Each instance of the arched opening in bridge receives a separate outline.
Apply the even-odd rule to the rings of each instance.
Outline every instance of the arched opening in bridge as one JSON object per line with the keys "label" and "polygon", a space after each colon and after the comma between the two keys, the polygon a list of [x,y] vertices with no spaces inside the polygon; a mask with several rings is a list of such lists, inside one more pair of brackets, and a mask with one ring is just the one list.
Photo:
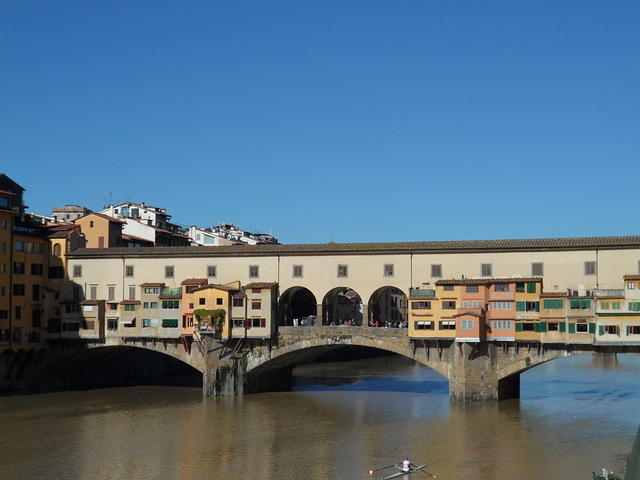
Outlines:
{"label": "arched opening in bridge", "polygon": [[38,379],[37,388],[44,391],[55,390],[70,390],[126,386],[151,385],[202,387],[202,374],[194,368],[173,356],[149,349],[129,346],[106,346],[87,349],[55,360],[47,366]]}
{"label": "arched opening in bridge", "polygon": [[359,326],[363,326],[363,307],[360,295],[353,289],[346,287],[338,287],[329,291],[325,296],[322,303],[322,325],[338,325]]}
{"label": "arched opening in bridge", "polygon": [[317,300],[311,291],[304,287],[296,286],[288,289],[280,296],[279,305],[279,326],[310,326],[316,323],[317,319]]}
{"label": "arched opening in bridge", "polygon": [[391,286],[385,286],[375,291],[370,298],[369,303],[367,325],[373,327],[380,327],[403,328],[407,327],[407,318],[408,302],[407,297],[401,289]]}

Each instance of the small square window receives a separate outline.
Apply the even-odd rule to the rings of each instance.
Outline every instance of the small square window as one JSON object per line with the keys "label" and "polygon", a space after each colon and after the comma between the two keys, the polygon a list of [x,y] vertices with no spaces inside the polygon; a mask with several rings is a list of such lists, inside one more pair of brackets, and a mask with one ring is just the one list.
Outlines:
{"label": "small square window", "polygon": [[532,276],[543,276],[543,263],[541,262],[533,262],[531,265]]}
{"label": "small square window", "polygon": [[492,264],[481,264],[481,276],[488,277],[488,276],[492,276]]}
{"label": "small square window", "polygon": [[303,276],[303,269],[302,265],[294,265],[293,268],[293,277],[295,277],[299,278]]}
{"label": "small square window", "polygon": [[200,298],[199,299],[199,305],[205,305],[206,303],[206,298],[202,297]]}
{"label": "small square window", "polygon": [[436,278],[441,278],[442,276],[442,265],[440,264],[432,264],[431,267],[431,277]]}
{"label": "small square window", "polygon": [[133,277],[134,275],[134,266],[132,265],[126,265],[125,270],[125,276],[129,277]]}
{"label": "small square window", "polygon": [[207,276],[210,277],[216,277],[217,275],[217,269],[215,265],[211,265],[207,266]]}
{"label": "small square window", "polygon": [[82,266],[80,265],[74,265],[73,268],[73,277],[81,277],[82,275]]}
{"label": "small square window", "polygon": [[384,276],[387,277],[393,277],[394,273],[394,265],[392,264],[385,264],[384,267]]}
{"label": "small square window", "polygon": [[174,276],[174,266],[165,266],[165,278],[173,278]]}
{"label": "small square window", "polygon": [[339,264],[337,268],[337,276],[340,277],[348,277],[348,265],[343,264]]}
{"label": "small square window", "polygon": [[259,266],[255,265],[251,265],[250,267],[249,265],[249,278],[258,278],[259,276]]}
{"label": "small square window", "polygon": [[221,297],[217,298],[216,299],[216,305],[223,305],[223,298],[219,298]]}
{"label": "small square window", "polygon": [[588,262],[584,262],[584,274],[587,275],[595,275],[596,273],[596,262],[594,261],[586,261]]}

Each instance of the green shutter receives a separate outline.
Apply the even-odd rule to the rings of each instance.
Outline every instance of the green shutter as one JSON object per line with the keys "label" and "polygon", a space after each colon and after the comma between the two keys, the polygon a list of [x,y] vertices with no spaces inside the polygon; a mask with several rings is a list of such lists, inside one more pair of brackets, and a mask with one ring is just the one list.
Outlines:
{"label": "green shutter", "polygon": [[596,328],[596,324],[594,323],[589,323],[588,332],[591,334],[595,334]]}
{"label": "green shutter", "polygon": [[547,322],[539,322],[540,328],[540,332],[546,332],[547,330]]}
{"label": "green shutter", "polygon": [[604,326],[602,325],[600,325],[598,331],[599,329],[599,334],[600,336],[604,335]]}
{"label": "green shutter", "polygon": [[559,325],[559,331],[562,332],[566,332],[566,322],[560,322]]}
{"label": "green shutter", "polygon": [[532,282],[528,283],[527,284],[527,293],[535,293],[536,291],[536,283]]}
{"label": "green shutter", "polygon": [[571,300],[570,303],[570,308],[572,309],[576,309],[580,308],[580,301],[578,300]]}
{"label": "green shutter", "polygon": [[582,300],[582,308],[587,309],[591,308],[590,307],[590,300]]}
{"label": "green shutter", "polygon": [[543,302],[543,308],[548,309],[559,309],[563,308],[563,301],[558,299],[545,299]]}
{"label": "green shutter", "polygon": [[533,303],[535,303],[535,310],[536,312],[540,312],[540,303],[541,302],[537,301]]}
{"label": "green shutter", "polygon": [[525,311],[526,309],[526,302],[521,301],[517,301],[519,302],[516,302],[516,310],[519,311]]}
{"label": "green shutter", "polygon": [[576,328],[574,323],[569,323],[568,329],[569,333],[574,333],[576,332]]}
{"label": "green shutter", "polygon": [[516,322],[515,325],[515,331],[517,332],[521,332],[523,328],[522,326],[522,322]]}
{"label": "green shutter", "polygon": [[178,320],[176,319],[163,319],[162,322],[162,327],[165,328],[177,328],[178,326]]}

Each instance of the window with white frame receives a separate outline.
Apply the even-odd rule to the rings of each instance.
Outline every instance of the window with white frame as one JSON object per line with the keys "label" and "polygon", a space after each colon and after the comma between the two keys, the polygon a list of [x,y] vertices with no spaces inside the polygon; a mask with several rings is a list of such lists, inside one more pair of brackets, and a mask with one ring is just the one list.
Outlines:
{"label": "window with white frame", "polygon": [[470,330],[474,328],[474,320],[470,319],[463,319],[461,322],[461,329],[466,330]]}
{"label": "window with white frame", "polygon": [[511,320],[494,320],[493,322],[493,326],[494,330],[511,330]]}
{"label": "window with white frame", "polygon": [[488,263],[484,264],[481,264],[481,276],[485,277],[492,276],[492,264]]}
{"label": "window with white frame", "polygon": [[513,308],[513,302],[507,301],[499,301],[497,302],[492,302],[492,310],[501,310],[499,311],[512,310]]}

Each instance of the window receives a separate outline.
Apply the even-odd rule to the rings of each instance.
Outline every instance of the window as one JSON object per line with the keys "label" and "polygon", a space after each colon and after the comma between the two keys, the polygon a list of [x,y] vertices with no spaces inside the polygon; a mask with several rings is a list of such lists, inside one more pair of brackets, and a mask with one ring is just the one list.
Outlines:
{"label": "window", "polygon": [[13,267],[13,273],[16,274],[24,274],[25,266],[24,262],[14,262]]}
{"label": "window", "polygon": [[256,294],[260,294],[262,290],[263,289],[257,288],[252,288],[251,291],[251,293]]}
{"label": "window", "polygon": [[20,306],[15,306],[14,313],[14,315],[16,320],[20,320],[22,317],[21,315],[22,311],[22,307]]}
{"label": "window", "polygon": [[15,244],[15,251],[18,252],[24,252],[25,250],[25,242],[20,241],[16,241]]}
{"label": "window", "polygon": [[547,325],[548,332],[549,331],[559,331],[559,323],[557,322],[549,322]]}
{"label": "window", "polygon": [[32,286],[32,301],[36,301],[36,302],[40,300],[40,286],[36,284]]}
{"label": "window", "polygon": [[89,298],[92,300],[96,300],[97,298],[97,290],[98,286],[96,285],[90,285],[90,294]]}
{"label": "window", "polygon": [[178,319],[163,319],[162,322],[162,328],[177,328],[178,326]]}
{"label": "window", "polygon": [[179,307],[179,301],[177,300],[163,300],[162,303],[162,308],[165,309],[178,309]]}
{"label": "window", "polygon": [[542,262],[534,262],[531,264],[531,268],[532,276],[543,276],[543,271],[544,271]]}
{"label": "window", "polygon": [[204,297],[200,297],[198,300],[199,305],[206,305],[206,298]]}
{"label": "window", "polygon": [[629,311],[640,311],[640,302],[629,302],[628,307]]}
{"label": "window", "polygon": [[74,265],[73,268],[73,277],[77,278],[82,276],[82,266],[80,265]]}
{"label": "window", "polygon": [[110,303],[109,306],[109,310],[117,310],[118,308],[118,304],[116,303]]}
{"label": "window", "polygon": [[0,208],[8,208],[9,206],[9,199],[5,197],[0,197]]}
{"label": "window", "polygon": [[165,278],[173,278],[174,276],[174,266],[165,266],[164,271],[165,269]]}
{"label": "window", "polygon": [[136,298],[136,287],[134,286],[129,286],[129,300],[135,300]]}
{"label": "window", "polygon": [[627,335],[640,335],[640,326],[628,326],[627,329]]}
{"label": "window", "polygon": [[517,282],[516,285],[516,292],[521,292],[519,293],[525,292],[525,283],[523,282]]}
{"label": "window", "polygon": [[478,300],[474,300],[472,301],[463,301],[462,304],[462,308],[467,309],[478,309],[480,308],[480,304]]}
{"label": "window", "polygon": [[114,300],[115,298],[115,286],[111,285],[109,286],[108,287],[108,300]]}
{"label": "window", "polygon": [[454,285],[444,285],[443,290],[446,291],[454,291]]}
{"label": "window", "polygon": [[467,294],[468,293],[478,293],[479,291],[479,286],[475,285],[468,285],[465,290]]}
{"label": "window", "polygon": [[543,308],[546,309],[563,309],[564,307],[564,301],[561,299],[547,299],[543,300]]}
{"label": "window", "polygon": [[259,266],[257,265],[250,265],[249,268],[249,278],[258,278],[259,276]]}
{"label": "window", "polygon": [[493,323],[493,328],[496,330],[511,330],[511,321],[509,320],[494,320]]}
{"label": "window", "polygon": [[436,278],[441,278],[442,276],[442,265],[440,264],[431,264],[431,277]]}
{"label": "window", "polygon": [[528,282],[526,285],[527,293],[536,293],[536,283],[534,282]]}
{"label": "window", "polygon": [[434,329],[434,325],[432,321],[418,321],[414,322],[414,329],[417,330],[432,330]]}
{"label": "window", "polygon": [[498,302],[494,302],[490,305],[492,305],[492,310],[500,310],[498,311],[512,310],[513,308],[513,302],[507,301],[500,301]]}
{"label": "window", "polygon": [[590,301],[591,300],[570,300],[570,308],[573,309],[589,309],[591,308]]}
{"label": "window", "polygon": [[129,277],[133,277],[134,275],[134,266],[132,265],[126,265],[125,268],[125,276]]}
{"label": "window", "polygon": [[588,261],[584,262],[584,274],[587,275],[595,275],[596,273],[596,262],[594,261]]}
{"label": "window", "polygon": [[261,301],[257,301],[255,300],[251,302],[251,306],[252,310],[259,310],[262,308],[261,305]]}
{"label": "window", "polygon": [[254,318],[253,317],[251,326],[254,327],[258,328],[262,328],[266,327],[266,319],[262,318]]}
{"label": "window", "polygon": [[[50,279],[59,279],[64,278],[64,271],[63,267],[57,266],[53,266],[48,268],[48,275]],[[2,271],[1,267],[0,271]]]}
{"label": "window", "polygon": [[619,335],[619,327],[616,325],[605,325],[604,328],[604,333],[614,335]]}
{"label": "window", "polygon": [[454,301],[443,301],[442,304],[442,309],[455,309],[456,307],[456,302]]}
{"label": "window", "polygon": [[94,330],[95,328],[95,321],[83,321],[83,329],[90,330]]}
{"label": "window", "polygon": [[481,264],[481,276],[492,276],[492,264]]}
{"label": "window", "polygon": [[456,326],[456,322],[454,321],[440,321],[439,324],[439,329],[442,330],[455,330]]}
{"label": "window", "polygon": [[135,311],[136,307],[135,309],[136,305],[134,304],[125,304],[124,307],[125,307],[124,310],[127,311]]}
{"label": "window", "polygon": [[635,282],[628,282],[627,285],[627,289],[630,290],[634,290],[636,289],[636,285]]}
{"label": "window", "polygon": [[611,302],[611,309],[614,310],[620,310],[621,308],[621,302]]}
{"label": "window", "polygon": [[233,298],[233,307],[243,307],[244,303],[244,299],[242,298]]}
{"label": "window", "polygon": [[143,302],[143,307],[144,309],[148,309],[149,307],[149,302]]}
{"label": "window", "polygon": [[216,277],[217,275],[217,269],[216,265],[210,265],[208,266],[207,267],[207,277]]}
{"label": "window", "polygon": [[223,298],[219,297],[217,297],[216,300],[216,305],[223,305]]}
{"label": "window", "polygon": [[494,286],[494,290],[497,292],[508,292],[509,290],[509,284],[503,283],[499,283],[501,284],[495,284]]}
{"label": "window", "polygon": [[83,294],[83,293],[80,286],[78,285],[72,285],[72,299],[78,301],[82,300]]}
{"label": "window", "polygon": [[0,319],[7,319],[8,317],[8,310],[0,310]]}
{"label": "window", "polygon": [[535,331],[535,324],[532,322],[527,323],[525,322],[526,323],[522,323],[522,331]]}
{"label": "window", "polygon": [[150,302],[150,308],[153,309],[157,309],[158,307],[158,302]]}
{"label": "window", "polygon": [[344,264],[339,264],[337,267],[337,276],[340,277],[348,277],[348,265]]}
{"label": "window", "polygon": [[31,265],[31,275],[43,275],[43,264],[39,264],[36,263],[32,264]]}
{"label": "window", "polygon": [[52,254],[55,256],[60,256],[61,254],[61,245],[56,243],[56,244],[53,245]]}
{"label": "window", "polygon": [[461,322],[461,329],[468,330],[470,330],[474,328],[474,320],[470,319],[463,319]]}
{"label": "window", "polygon": [[158,287],[151,287],[147,288],[144,288],[144,293],[147,294],[159,294],[160,292],[160,288]]}
{"label": "window", "polygon": [[244,324],[244,320],[240,319],[237,319],[233,320],[233,327],[236,328],[243,328]]}
{"label": "window", "polygon": [[13,295],[20,296],[24,296],[25,292],[25,288],[24,284],[13,284]]}
{"label": "window", "polygon": [[429,301],[418,301],[416,302],[412,302],[411,304],[411,308],[415,310],[418,309],[431,309],[431,302]]}
{"label": "window", "polygon": [[152,322],[151,319],[143,319],[142,322],[142,327],[144,328],[148,328],[152,326]]}
{"label": "window", "polygon": [[303,269],[302,265],[294,265],[293,268],[293,272],[292,276],[298,278],[303,276]]}
{"label": "window", "polygon": [[392,264],[385,264],[384,267],[383,271],[383,275],[386,277],[393,277],[394,273],[394,265]]}
{"label": "window", "polygon": [[588,324],[585,322],[581,323],[579,323],[575,324],[575,327],[576,333],[588,333]]}

